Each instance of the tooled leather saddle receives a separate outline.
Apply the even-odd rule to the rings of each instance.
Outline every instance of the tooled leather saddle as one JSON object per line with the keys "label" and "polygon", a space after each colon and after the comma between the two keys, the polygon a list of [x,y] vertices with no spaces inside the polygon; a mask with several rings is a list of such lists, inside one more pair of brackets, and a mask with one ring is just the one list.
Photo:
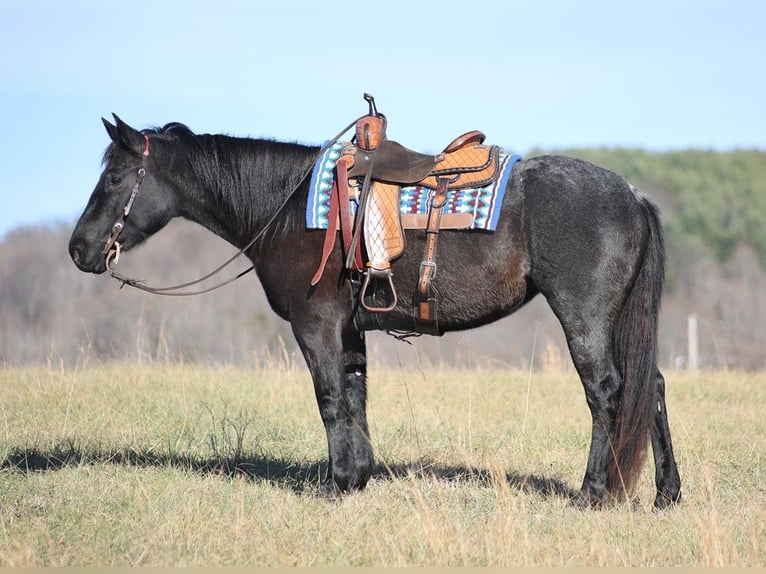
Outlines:
{"label": "tooled leather saddle", "polygon": [[[500,146],[484,145],[485,135],[478,130],[470,131],[454,139],[441,153],[432,155],[416,152],[386,137],[387,118],[377,111],[373,96],[364,93],[364,98],[369,104],[369,113],[356,122],[354,138],[345,144],[337,162],[330,203],[330,209],[321,262],[311,282],[313,286],[319,283],[339,230],[342,237],[347,269],[363,276],[358,294],[359,304],[366,312],[378,314],[391,311],[397,305],[397,294],[392,280],[391,262],[403,254],[405,247],[404,228],[424,229],[426,233],[426,250],[419,270],[413,315],[417,331],[439,335],[436,297],[431,285],[437,269],[435,258],[437,238],[441,228],[466,228],[466,216],[470,220],[471,214],[442,214],[449,190],[479,187],[490,184],[500,176]],[[427,215],[403,215],[399,208],[401,188],[407,185],[416,185],[433,190]],[[355,196],[358,202],[357,214],[351,214],[349,198]],[[381,303],[379,295],[381,289],[385,292]]]}

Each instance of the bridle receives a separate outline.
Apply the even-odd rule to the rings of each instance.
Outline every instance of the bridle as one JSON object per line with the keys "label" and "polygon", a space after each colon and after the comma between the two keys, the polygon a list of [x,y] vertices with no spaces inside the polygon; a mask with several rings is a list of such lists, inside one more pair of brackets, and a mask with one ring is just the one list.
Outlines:
{"label": "bridle", "polygon": [[303,182],[311,174],[316,160],[335,143],[364,116],[360,116],[347,125],[333,138],[325,143],[312,159],[281,205],[260,230],[250,241],[235,254],[211,272],[195,280],[180,284],[164,287],[151,287],[142,280],[126,277],[110,267],[112,263],[117,264],[120,256],[121,246],[117,239],[125,227],[125,223],[137,196],[146,173],[146,161],[149,156],[150,147],[148,135],[144,134],[145,146],[142,155],[142,166],[138,169],[130,197],[123,209],[121,215],[113,225],[102,252],[105,256],[106,269],[111,277],[121,282],[120,289],[126,285],[154,294],[170,296],[188,296],[206,293],[224,286],[247,274],[255,268],[251,266],[238,274],[211,287],[190,291],[179,290],[196,285],[208,279],[221,271],[241,255],[246,253],[264,234],[276,219]]}
{"label": "bridle", "polygon": [[145,166],[146,160],[149,156],[150,149],[148,136],[144,134],[145,146],[142,155],[142,167],[138,170],[131,194],[127,202],[122,211],[122,214],[113,225],[102,252],[106,257],[106,266],[108,270],[111,259],[115,258],[115,264],[119,260],[119,256],[121,247],[117,239],[124,228],[126,220],[130,212],[146,173]]}

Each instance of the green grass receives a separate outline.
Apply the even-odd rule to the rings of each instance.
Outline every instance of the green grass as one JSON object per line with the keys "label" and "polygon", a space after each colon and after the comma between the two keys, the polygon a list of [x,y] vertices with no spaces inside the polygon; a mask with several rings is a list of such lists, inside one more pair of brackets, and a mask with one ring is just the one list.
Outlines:
{"label": "green grass", "polygon": [[183,365],[110,364],[74,370],[45,367],[0,368],[0,566],[169,565],[484,565],[503,566],[526,565],[766,565],[766,375],[725,372],[699,374],[666,373],[670,419],[684,487],[685,503],[669,512],[653,513],[653,464],[648,461],[638,488],[639,502],[598,511],[581,511],[568,507],[565,496],[579,487],[587,456],[589,417],[580,385],[573,372],[543,373],[454,370],[419,372],[373,369],[370,374],[369,421],[379,469],[366,490],[333,502],[316,496],[321,475],[326,471],[326,442],[307,371],[299,369],[251,370]]}

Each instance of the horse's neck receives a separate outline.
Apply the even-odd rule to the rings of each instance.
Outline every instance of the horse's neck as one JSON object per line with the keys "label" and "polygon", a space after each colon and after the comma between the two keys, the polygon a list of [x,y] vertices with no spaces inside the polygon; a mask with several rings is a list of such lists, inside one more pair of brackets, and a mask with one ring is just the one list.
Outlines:
{"label": "horse's neck", "polygon": [[189,202],[182,201],[182,216],[195,221],[234,245],[242,248],[265,227],[289,197],[295,193],[311,167],[312,148],[273,141],[238,139],[212,135],[215,139],[203,158],[199,158],[199,163],[191,162],[191,181],[198,182],[198,188]]}

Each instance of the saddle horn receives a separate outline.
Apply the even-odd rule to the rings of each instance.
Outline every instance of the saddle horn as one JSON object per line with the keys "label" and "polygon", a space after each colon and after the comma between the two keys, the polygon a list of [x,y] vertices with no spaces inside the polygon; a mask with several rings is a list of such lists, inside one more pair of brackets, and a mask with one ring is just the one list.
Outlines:
{"label": "saddle horn", "polygon": [[374,99],[372,95],[368,93],[364,93],[363,98],[368,102],[369,106],[369,115],[374,116],[378,116],[378,114]]}
{"label": "saddle horn", "polygon": [[356,125],[356,138],[357,146],[366,151],[374,151],[385,137],[386,119],[384,115],[378,112],[375,104],[374,97],[370,94],[364,92],[364,99],[369,103],[369,114],[359,119]]}

